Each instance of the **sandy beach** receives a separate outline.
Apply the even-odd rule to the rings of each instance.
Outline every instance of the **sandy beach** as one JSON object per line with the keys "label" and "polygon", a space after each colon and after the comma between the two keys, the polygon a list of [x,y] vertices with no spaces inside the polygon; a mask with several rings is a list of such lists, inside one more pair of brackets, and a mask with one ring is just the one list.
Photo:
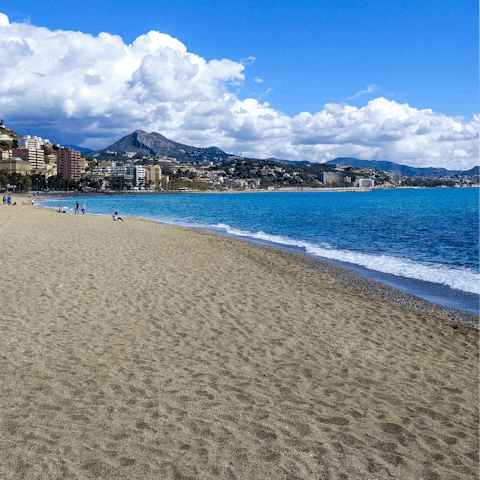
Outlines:
{"label": "sandy beach", "polygon": [[350,287],[293,256],[215,234],[133,218],[116,223],[109,217],[67,214],[20,204],[27,199],[13,196],[19,206],[0,206],[0,479],[342,479],[478,479],[479,460],[479,371],[478,328],[424,311],[417,311]]}

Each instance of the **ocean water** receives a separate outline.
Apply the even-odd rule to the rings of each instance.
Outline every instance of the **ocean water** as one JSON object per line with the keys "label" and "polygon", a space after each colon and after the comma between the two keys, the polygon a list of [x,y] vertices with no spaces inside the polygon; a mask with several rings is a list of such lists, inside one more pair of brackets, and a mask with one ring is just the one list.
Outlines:
{"label": "ocean water", "polygon": [[138,216],[174,225],[181,225],[211,230],[252,241],[298,251],[354,269],[360,274],[441,305],[478,314],[480,286],[479,267],[479,190],[473,188],[453,189],[442,188],[438,189],[411,189],[375,190],[368,192],[282,192],[214,194],[159,194],[93,196],[56,199],[39,202],[42,206],[56,208],[59,200],[67,211],[73,211],[75,201],[86,204],[86,214],[112,215],[115,210],[122,216]]}

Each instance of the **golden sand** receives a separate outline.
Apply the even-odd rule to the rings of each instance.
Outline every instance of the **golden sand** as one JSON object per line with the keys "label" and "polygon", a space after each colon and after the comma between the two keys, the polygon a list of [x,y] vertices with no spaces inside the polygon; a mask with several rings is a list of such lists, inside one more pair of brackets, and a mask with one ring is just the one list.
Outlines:
{"label": "golden sand", "polygon": [[0,207],[0,479],[410,479],[478,479],[478,329],[450,322],[427,313],[414,312],[368,295],[361,295],[278,253],[214,234],[130,218],[114,223],[110,217],[64,214],[31,206]]}

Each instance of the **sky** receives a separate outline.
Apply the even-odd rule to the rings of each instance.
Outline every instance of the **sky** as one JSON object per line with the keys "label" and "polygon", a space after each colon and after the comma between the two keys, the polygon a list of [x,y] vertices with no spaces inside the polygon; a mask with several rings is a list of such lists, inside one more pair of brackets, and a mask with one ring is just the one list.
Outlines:
{"label": "sky", "polygon": [[341,156],[390,161],[415,166],[466,169],[479,164],[479,81],[478,2],[355,0],[240,1],[208,0],[204,2],[135,0],[67,2],[52,0],[47,5],[31,0],[17,0],[0,6],[0,116],[7,126],[21,135],[39,135],[55,143],[102,149],[137,129],[160,133],[180,143],[200,147],[217,146],[227,152],[243,156],[324,162]]}

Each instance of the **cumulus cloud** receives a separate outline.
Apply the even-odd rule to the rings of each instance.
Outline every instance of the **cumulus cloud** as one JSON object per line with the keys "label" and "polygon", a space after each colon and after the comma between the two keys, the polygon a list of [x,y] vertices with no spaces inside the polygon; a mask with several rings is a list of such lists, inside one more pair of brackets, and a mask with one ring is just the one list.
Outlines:
{"label": "cumulus cloud", "polygon": [[373,84],[372,84],[368,86],[366,90],[363,90],[358,92],[352,96],[350,97],[347,98],[349,99],[354,99],[364,94],[368,93],[372,93],[380,88],[377,85]]}
{"label": "cumulus cloud", "polygon": [[256,77],[258,78],[254,78],[253,81],[257,83],[262,83],[263,81],[263,79]]}
{"label": "cumulus cloud", "polygon": [[[51,30],[23,23],[10,23],[6,15],[0,14],[0,110],[8,126],[15,126],[20,133],[37,135],[45,132],[46,137],[93,148],[103,148],[136,129],[158,132],[176,141],[197,146],[217,146],[230,153],[261,158],[273,157],[322,162],[341,156],[390,161],[416,166],[441,166],[453,169],[469,168],[478,163],[478,115],[469,121],[450,117],[428,110],[421,110],[383,98],[373,99],[361,109],[348,105],[327,104],[317,113],[303,112],[293,117],[275,109],[259,98],[242,100],[227,89],[232,85],[243,85],[246,67],[256,60],[253,56],[238,62],[227,59],[209,61],[187,50],[184,44],[168,35],[153,31],[139,37],[129,46],[118,36],[102,33],[97,36],[71,31]],[[373,92],[377,87],[372,85],[355,95]]]}

